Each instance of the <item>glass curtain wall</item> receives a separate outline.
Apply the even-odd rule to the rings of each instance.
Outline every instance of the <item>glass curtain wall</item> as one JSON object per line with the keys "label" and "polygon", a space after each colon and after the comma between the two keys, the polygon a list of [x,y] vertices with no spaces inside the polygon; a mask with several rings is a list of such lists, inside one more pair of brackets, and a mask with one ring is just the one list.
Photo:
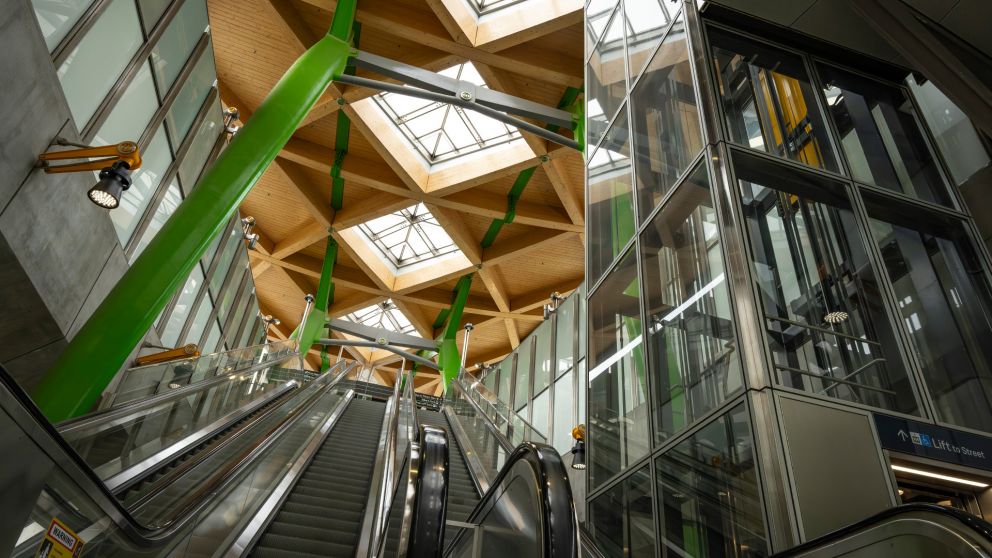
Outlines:
{"label": "glass curtain wall", "polygon": [[[596,1],[587,6],[588,146],[588,380],[588,526],[606,556],[766,556],[774,551],[765,522],[794,522],[791,512],[763,506],[762,485],[790,482],[759,466],[758,459],[779,459],[766,448],[780,426],[751,418],[765,412],[769,395],[752,393],[751,388],[992,433],[992,293],[987,256],[951,180],[961,185],[988,167],[988,151],[970,123],[932,85],[890,72],[890,81],[801,52],[801,39],[786,47],[702,18],[693,3],[646,0]],[[648,12],[657,13],[658,28],[641,29]],[[622,38],[616,20],[623,14]]]}
{"label": "glass curtain wall", "polygon": [[585,299],[581,288],[566,298],[554,312],[521,342],[520,346],[500,362],[487,368],[481,376],[482,383],[499,399],[515,410],[552,444],[562,454],[568,453],[574,444],[572,429],[584,421],[585,411],[582,385],[585,367],[584,350],[580,351],[584,331]]}
{"label": "glass curtain wall", "polygon": [[[144,165],[132,174],[133,184],[109,215],[127,260],[132,263],[192,190],[207,165],[216,157],[223,145],[223,119],[216,84],[216,74],[205,0],[33,0],[34,8],[82,143],[104,145],[129,140],[139,142]],[[257,342],[263,333],[257,319],[258,304],[238,221],[232,221],[203,257],[153,326],[161,344],[169,347],[195,343],[204,354]]]}

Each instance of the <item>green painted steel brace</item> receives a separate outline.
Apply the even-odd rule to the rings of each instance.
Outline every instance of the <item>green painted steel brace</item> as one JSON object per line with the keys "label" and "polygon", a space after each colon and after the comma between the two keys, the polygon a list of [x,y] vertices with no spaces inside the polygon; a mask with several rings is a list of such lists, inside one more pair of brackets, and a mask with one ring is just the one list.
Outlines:
{"label": "green painted steel brace", "polygon": [[88,412],[146,334],[174,292],[179,288],[208,247],[332,81],[343,73],[348,59],[354,52],[348,41],[354,19],[356,0],[339,0],[329,33],[304,53],[289,69],[222,154],[68,345],[34,392],[34,400],[51,422],[56,423]]}

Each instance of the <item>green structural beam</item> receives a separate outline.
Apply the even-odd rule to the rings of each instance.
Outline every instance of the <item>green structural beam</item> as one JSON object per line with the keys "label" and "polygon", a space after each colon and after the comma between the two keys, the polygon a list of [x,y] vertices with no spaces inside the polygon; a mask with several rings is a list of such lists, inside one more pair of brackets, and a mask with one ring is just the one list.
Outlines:
{"label": "green structural beam", "polygon": [[331,82],[342,73],[353,50],[347,41],[355,13],[355,0],[339,0],[330,33],[305,52],[290,68],[217,160],[71,341],[34,392],[34,400],[51,422],[59,422],[89,411],[159,315],[172,294],[180,287],[210,244]]}
{"label": "green structural beam", "polygon": [[458,375],[461,367],[461,358],[456,343],[457,335],[465,306],[468,299],[472,278],[472,273],[460,278],[455,289],[453,299],[440,340],[438,354],[438,362],[445,390]]}
{"label": "green structural beam", "polygon": [[305,356],[314,343],[319,337],[327,321],[327,308],[333,300],[334,285],[332,279],[338,248],[337,242],[332,238],[328,238],[317,291],[314,302],[314,306],[307,319],[307,323],[302,326],[302,332],[300,336],[299,353]]}
{"label": "green structural beam", "polygon": [[[335,150],[334,160],[332,164],[330,173],[332,184],[330,204],[335,211],[342,209],[344,193],[344,180],[341,176],[342,167],[349,148],[351,122],[349,117],[342,111],[338,111],[336,119]],[[353,28],[353,42],[355,49],[359,47],[361,28],[360,23],[355,22]],[[347,65],[344,74],[355,75],[356,69],[355,65]],[[338,99],[339,104],[344,104],[344,99]]]}

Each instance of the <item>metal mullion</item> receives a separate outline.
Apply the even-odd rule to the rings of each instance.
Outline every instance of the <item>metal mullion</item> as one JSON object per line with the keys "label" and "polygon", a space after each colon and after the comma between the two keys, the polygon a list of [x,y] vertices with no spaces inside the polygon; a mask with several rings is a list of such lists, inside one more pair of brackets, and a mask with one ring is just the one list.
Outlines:
{"label": "metal mullion", "polygon": [[[138,224],[124,248],[125,255],[128,259],[133,253],[155,214],[173,179],[177,176],[179,168],[190,148],[195,137],[195,133],[188,133],[182,144],[178,148],[174,157],[140,219]],[[213,87],[195,117],[191,130],[202,125],[218,95],[218,89]],[[184,198],[182,192],[182,185],[180,185],[180,196]]]}
{"label": "metal mullion", "polygon": [[691,176],[693,172],[697,170],[701,164],[705,164],[703,160],[706,154],[706,150],[702,149],[686,167],[686,168],[677,178],[674,185],[669,190],[655,206],[648,215],[644,217],[643,222],[637,224],[636,229],[638,236],[651,227],[651,224],[676,195],[676,191],[680,190],[688,182],[687,178]]}
{"label": "metal mullion", "polygon": [[[221,254],[225,248],[223,241],[205,274],[202,287],[198,292],[191,307],[191,309],[198,309],[204,297],[209,297],[209,287],[215,275],[218,271],[217,269],[220,259]],[[180,332],[179,337],[181,340],[187,335],[192,324],[192,319],[196,312],[191,311]],[[225,229],[223,236],[229,234],[229,230]]]}
{"label": "metal mullion", "polygon": [[664,45],[667,38],[674,28],[674,23],[682,16],[684,20],[683,9],[681,7],[671,19],[664,28],[660,29],[660,39],[659,43],[646,57],[645,67],[641,69],[637,76],[628,77],[629,82],[628,97],[633,91],[648,72],[647,70],[654,58]]}
{"label": "metal mullion", "polygon": [[[169,25],[183,6],[186,0],[172,0],[153,29],[148,33],[143,44],[128,63],[114,85],[101,103],[97,110],[80,132],[83,143],[90,143],[97,130],[111,113],[131,82],[145,63],[149,61],[151,54]],[[139,17],[140,26],[140,10],[136,7]],[[142,142],[141,147],[146,146]],[[144,36],[144,26],[142,32]]]}
{"label": "metal mullion", "polygon": [[549,342],[549,373],[547,423],[547,435],[546,439],[550,445],[554,445],[554,436],[555,430],[554,426],[555,394],[556,389],[558,364],[557,363],[557,313],[552,313],[549,327],[551,328]]}
{"label": "metal mullion", "polygon": [[516,385],[518,377],[518,373],[517,369],[519,346],[518,349],[512,352],[508,358],[513,358],[510,380],[508,388],[509,392],[506,402],[510,409],[510,411],[515,413],[516,405]]}
{"label": "metal mullion", "polygon": [[138,141],[139,145],[142,149],[147,146],[152,134],[164,121],[193,70],[210,43],[210,31],[205,31],[202,35],[170,87],[161,101],[159,108],[153,116],[145,132]]}
{"label": "metal mullion", "polygon": [[[233,321],[242,302],[247,291],[248,277],[250,274],[250,269],[244,269],[227,315],[221,324],[219,313],[220,307],[219,303],[215,304],[212,318],[216,319],[220,328],[221,333],[220,340],[226,342],[231,341],[236,342],[237,336],[232,340],[231,330],[234,325]],[[201,341],[206,339],[210,329],[206,327],[201,335]],[[228,288],[235,289],[234,283],[231,283]],[[233,269],[237,269],[236,265]],[[233,343],[229,342],[229,346]]]}
{"label": "metal mullion", "polygon": [[865,245],[865,251],[873,270],[881,293],[881,303],[888,317],[888,325],[896,342],[902,363],[923,417],[936,417],[936,405],[927,385],[923,364],[912,342],[911,335],[903,325],[894,285],[889,277],[882,253],[874,236],[870,222],[871,218],[863,198],[861,188],[855,183],[849,183],[846,187],[851,204],[860,239]]}
{"label": "metal mullion", "polygon": [[245,310],[239,324],[231,324],[233,336],[233,343],[238,343],[243,336],[247,327],[253,322],[250,310],[256,297],[249,267],[249,269],[243,286],[244,292],[242,296]]}
{"label": "metal mullion", "polygon": [[[236,299],[240,294],[240,283],[235,282],[239,280],[237,275],[239,267],[236,263],[236,257],[235,257],[221,287],[215,295],[213,299],[213,307],[210,315],[208,319],[208,325],[211,320],[217,320],[219,326],[219,313],[224,297],[230,290],[235,289],[234,299],[231,305],[228,309],[228,314],[224,319],[224,323],[227,324],[234,312]],[[205,339],[209,328],[205,327],[201,335],[201,341]],[[226,340],[225,329],[221,327],[222,333],[221,337]],[[243,269],[242,274],[247,271]],[[243,281],[243,274],[240,280]]]}
{"label": "metal mullion", "polygon": [[95,0],[87,10],[82,14],[77,22],[55,48],[51,53],[51,57],[53,65],[57,69],[63,64],[68,56],[96,23],[107,8],[111,4],[112,0]]}

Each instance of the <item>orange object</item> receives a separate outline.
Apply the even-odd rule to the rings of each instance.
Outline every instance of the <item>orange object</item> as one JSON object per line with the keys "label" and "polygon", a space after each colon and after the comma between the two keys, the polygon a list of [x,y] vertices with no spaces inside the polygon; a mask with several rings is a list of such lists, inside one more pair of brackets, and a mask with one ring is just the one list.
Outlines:
{"label": "orange object", "polygon": [[200,350],[196,344],[188,344],[181,347],[138,357],[135,360],[135,366],[141,366],[165,362],[182,359],[192,358],[200,356]]}
{"label": "orange object", "polygon": [[580,441],[584,440],[585,432],[585,425],[578,425],[572,429],[571,435],[575,439]]}
{"label": "orange object", "polygon": [[[75,149],[47,152],[40,155],[39,159],[42,163],[46,173],[61,173],[87,171],[99,171],[119,161],[127,164],[130,170],[139,169],[142,163],[138,144],[132,141],[124,141],[114,145],[97,147],[82,147]],[[49,165],[48,161],[75,159],[89,159],[100,157],[102,158],[94,160],[60,165]]]}

